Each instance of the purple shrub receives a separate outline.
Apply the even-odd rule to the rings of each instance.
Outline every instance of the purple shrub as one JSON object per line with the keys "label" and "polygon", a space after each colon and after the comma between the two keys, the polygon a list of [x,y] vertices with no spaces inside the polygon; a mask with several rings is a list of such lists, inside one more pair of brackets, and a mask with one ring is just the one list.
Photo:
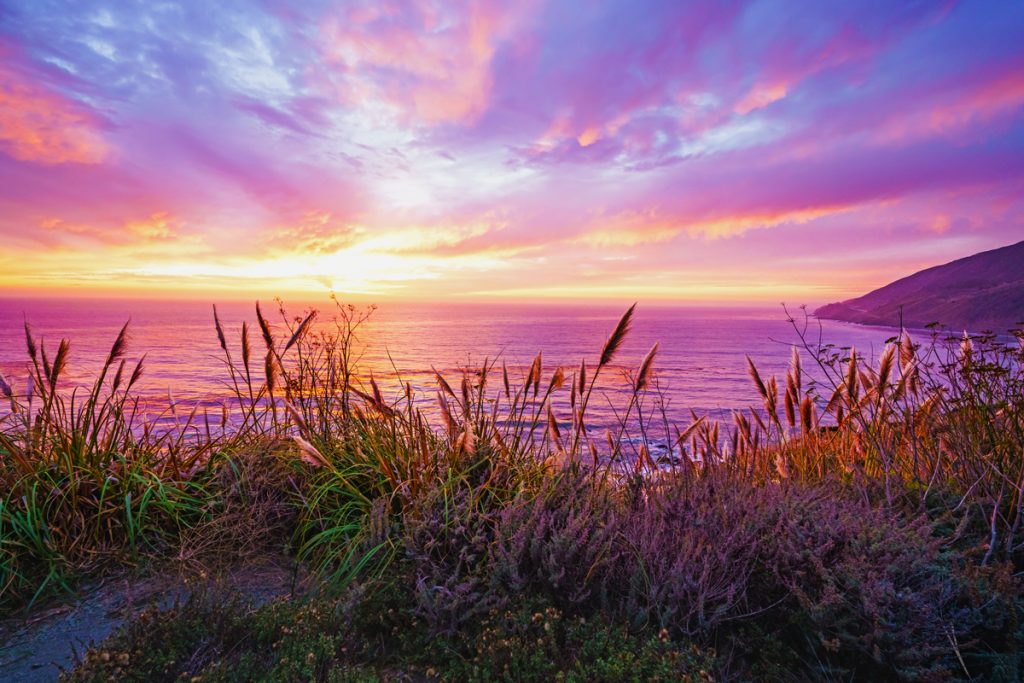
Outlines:
{"label": "purple shrub", "polygon": [[579,474],[566,471],[545,483],[537,490],[527,490],[498,514],[494,543],[491,549],[491,572],[496,585],[512,593],[545,594],[558,605],[569,607],[602,600],[601,586],[605,584],[614,555],[618,550],[617,538],[621,520],[607,490],[597,486],[591,474]]}
{"label": "purple shrub", "polygon": [[766,583],[791,596],[784,607],[792,624],[813,635],[806,643],[823,669],[846,676],[896,675],[907,680],[941,680],[959,668],[954,643],[967,644],[965,633],[972,625],[969,613],[957,607],[963,591],[940,552],[940,543],[925,520],[905,520],[896,513],[838,497],[833,490],[802,487],[778,498],[780,528],[764,554]]}
{"label": "purple shrub", "polygon": [[486,569],[488,550],[492,535],[492,520],[481,500],[486,494],[466,484],[450,487],[440,486],[414,502],[405,513],[403,539],[406,557],[411,565],[415,581],[415,610],[436,633],[453,634],[464,624],[503,604],[501,599],[490,590]]}
{"label": "purple shrub", "polygon": [[818,675],[885,677],[940,681],[961,670],[960,656],[971,647],[971,632],[977,621],[966,604],[963,588],[925,519],[907,519],[894,510],[874,508],[863,500],[846,497],[831,485],[771,484],[760,486],[714,473],[701,478],[651,486],[634,509],[620,512],[613,566],[601,576],[613,604],[636,627],[653,624],[689,638],[727,639],[751,624],[813,670]]}
{"label": "purple shrub", "polygon": [[750,486],[737,486],[715,475],[693,481],[676,482],[651,490],[623,523],[613,583],[621,592],[620,603],[633,625],[654,624],[687,636],[706,635],[725,621],[737,618],[750,611],[749,585],[767,541],[770,520],[764,513],[766,492]]}

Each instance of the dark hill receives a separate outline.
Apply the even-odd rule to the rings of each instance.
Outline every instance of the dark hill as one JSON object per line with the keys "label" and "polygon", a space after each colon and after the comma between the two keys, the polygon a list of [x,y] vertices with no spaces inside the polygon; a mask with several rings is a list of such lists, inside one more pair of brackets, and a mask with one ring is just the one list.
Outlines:
{"label": "dark hill", "polygon": [[901,318],[905,327],[922,327],[935,321],[951,328],[974,331],[989,330],[1004,332],[1024,321],[1024,241],[1015,244],[980,253],[945,264],[925,269],[860,297],[819,307],[815,312],[818,317],[874,325],[899,326]]}

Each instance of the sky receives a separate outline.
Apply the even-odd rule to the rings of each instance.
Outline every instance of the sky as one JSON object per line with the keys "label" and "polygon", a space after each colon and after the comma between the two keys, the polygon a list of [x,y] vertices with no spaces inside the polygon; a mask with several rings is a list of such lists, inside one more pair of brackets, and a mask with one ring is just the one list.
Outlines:
{"label": "sky", "polygon": [[915,270],[1024,239],[1024,3],[984,1],[576,1],[160,2],[55,2],[0,3],[0,294],[238,297],[327,293],[375,299],[564,300],[821,303],[855,296]]}

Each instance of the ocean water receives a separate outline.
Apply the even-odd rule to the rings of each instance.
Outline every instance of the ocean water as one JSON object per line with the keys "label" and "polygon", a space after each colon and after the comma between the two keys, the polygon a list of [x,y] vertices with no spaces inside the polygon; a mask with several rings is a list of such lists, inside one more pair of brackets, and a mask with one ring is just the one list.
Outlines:
{"label": "ocean water", "polygon": [[[463,370],[497,358],[506,363],[513,380],[524,377],[536,353],[542,352],[545,380],[560,365],[569,377],[584,358],[591,369],[596,363],[603,343],[625,308],[589,305],[383,303],[360,330],[362,378],[372,374],[385,394],[398,395],[403,382],[410,382],[429,412],[436,390],[432,367],[448,377],[453,385],[460,380]],[[0,369],[20,392],[25,390],[27,373],[23,321],[27,321],[52,354],[62,336],[71,339],[71,353],[65,389],[92,381],[121,326],[128,320],[131,339],[127,356],[131,362],[145,355],[145,372],[139,391],[147,410],[157,415],[167,407],[169,393],[178,404],[219,410],[229,395],[226,372],[213,321],[212,303],[125,300],[30,300],[0,299]],[[790,347],[800,339],[781,308],[671,307],[639,303],[631,331],[590,405],[591,427],[614,421],[615,407],[621,408],[628,377],[654,343],[660,344],[655,364],[657,382],[670,416],[682,424],[690,422],[690,412],[725,419],[733,412],[760,403],[748,374],[746,355],[755,361],[764,377],[784,374],[790,360]],[[876,357],[895,330],[811,319],[808,336],[839,346],[855,346],[864,357]],[[253,303],[224,302],[217,306],[235,358],[240,358],[239,337],[242,321],[250,321],[254,349],[262,349]],[[334,304],[328,300],[288,306],[289,315],[300,315],[311,305],[321,310],[318,325],[329,325]],[[265,302],[264,311],[280,322],[274,302]],[[805,373],[811,378],[817,375],[805,354]],[[568,388],[555,405],[567,404]]]}

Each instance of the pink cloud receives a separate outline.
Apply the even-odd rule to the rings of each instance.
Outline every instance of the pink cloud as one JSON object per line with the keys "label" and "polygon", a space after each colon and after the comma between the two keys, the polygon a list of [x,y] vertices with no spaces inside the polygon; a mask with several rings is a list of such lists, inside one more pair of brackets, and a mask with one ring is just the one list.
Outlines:
{"label": "pink cloud", "polygon": [[1024,62],[1011,69],[993,73],[970,74],[952,88],[946,88],[928,98],[919,109],[900,113],[885,123],[875,136],[881,142],[898,142],[902,143],[933,136],[951,136],[976,126],[989,123],[1000,117],[1013,115],[1024,107]]}
{"label": "pink cloud", "polygon": [[[0,151],[17,160],[50,165],[71,163],[96,164],[108,156],[109,150],[100,133],[98,122],[89,112],[72,100],[41,85],[38,81],[0,61]],[[8,60],[12,54],[0,44],[0,60]]]}
{"label": "pink cloud", "polygon": [[856,205],[837,205],[777,210],[751,209],[743,212],[727,209],[708,213],[699,211],[670,213],[659,211],[644,211],[628,210],[619,214],[599,217],[573,241],[595,247],[628,247],[668,242],[682,235],[712,239],[734,237],[756,229],[772,228],[787,224],[804,224],[852,210]]}
{"label": "pink cloud", "polygon": [[740,115],[745,115],[755,110],[762,108],[782,99],[787,95],[789,87],[786,82],[782,81],[769,84],[756,84],[734,107],[734,111]]}
{"label": "pink cloud", "polygon": [[497,44],[509,36],[529,2],[511,10],[497,2],[446,3],[429,0],[357,5],[325,20],[321,28],[321,40],[325,59],[337,69],[341,93],[351,105],[370,106],[377,100],[398,108],[403,118],[428,124],[474,121],[488,105],[493,82],[491,67]]}
{"label": "pink cloud", "polygon": [[266,245],[276,250],[283,249],[288,251],[315,255],[332,252],[355,244],[358,240],[358,229],[335,217],[331,212],[312,209],[305,211],[294,220],[277,225],[267,231]]}

